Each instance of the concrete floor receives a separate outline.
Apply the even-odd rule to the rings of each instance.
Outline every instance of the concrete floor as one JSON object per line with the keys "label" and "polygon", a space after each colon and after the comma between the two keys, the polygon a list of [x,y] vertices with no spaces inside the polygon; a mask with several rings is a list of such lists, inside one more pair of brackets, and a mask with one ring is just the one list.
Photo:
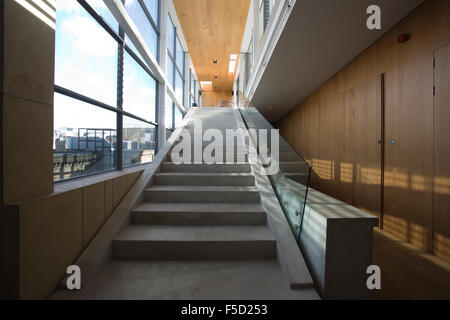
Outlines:
{"label": "concrete floor", "polygon": [[57,291],[50,299],[106,299],[111,300],[124,299],[177,299],[210,300],[214,299],[237,300],[311,300],[320,298],[313,288],[308,288],[297,290],[291,290],[276,260],[236,261],[146,261],[112,260],[105,267],[89,284],[82,292]]}

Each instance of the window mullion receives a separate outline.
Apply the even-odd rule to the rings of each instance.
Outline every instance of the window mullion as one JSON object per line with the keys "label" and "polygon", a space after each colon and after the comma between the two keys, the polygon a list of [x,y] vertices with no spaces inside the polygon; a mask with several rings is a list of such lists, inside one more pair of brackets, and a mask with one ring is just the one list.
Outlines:
{"label": "window mullion", "polygon": [[[123,75],[124,65],[124,48],[123,44],[119,43],[118,48],[118,61],[117,84],[117,108],[122,111],[123,109],[123,81],[124,73]],[[123,115],[120,111],[117,115],[117,128],[116,145],[117,169],[122,171],[123,167],[123,153],[122,155],[123,147]],[[124,33],[123,29],[119,26],[119,34],[123,39]]]}

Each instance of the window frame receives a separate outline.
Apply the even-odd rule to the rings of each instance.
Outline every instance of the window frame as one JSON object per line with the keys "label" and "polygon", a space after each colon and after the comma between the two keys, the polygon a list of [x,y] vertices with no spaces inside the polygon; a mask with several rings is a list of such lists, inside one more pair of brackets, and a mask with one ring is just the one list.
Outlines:
{"label": "window frame", "polygon": [[[169,83],[175,91],[176,89],[176,79],[177,73],[181,78],[183,83],[182,88],[182,101],[180,101],[184,106],[185,102],[185,80],[186,82],[185,75],[185,67],[186,61],[185,57],[187,53],[183,51],[183,67],[182,71],[177,63],[177,42],[179,43],[182,50],[184,49],[181,46],[181,42],[178,35],[177,29],[169,13],[168,16],[170,23],[168,23],[168,32],[171,32],[170,27],[173,26],[174,38],[172,44],[168,43],[167,52],[167,56],[170,60],[174,67],[173,70],[173,76],[172,81],[174,83]],[[173,56],[169,49],[170,47],[173,52]]]}
{"label": "window frame", "polygon": [[[137,1],[145,16],[146,16],[155,32],[157,36],[157,42],[156,53],[157,53],[155,57],[158,62],[160,62],[160,39],[161,35],[160,32],[161,10],[161,0],[157,0],[158,2],[158,14],[157,21],[154,20],[147,6],[143,0],[134,0]],[[124,5],[125,5],[125,0],[121,0]]]}
{"label": "window frame", "polygon": [[[130,56],[156,83],[155,94],[155,119],[158,119],[159,107],[159,89],[160,83],[145,63],[131,48],[125,41],[125,33],[119,24],[119,30],[115,31],[97,12],[91,5],[84,0],[77,0],[78,3],[90,16],[94,20],[117,42],[118,57],[117,66],[117,108],[105,103],[55,84],[54,85],[54,92],[112,112],[116,113],[117,123],[116,128],[117,132],[116,153],[116,168],[111,170],[89,174],[53,181],[56,184],[114,171],[122,170],[124,168],[123,163],[123,119],[125,116],[150,125],[154,127],[155,131],[155,156],[159,150],[159,144],[158,133],[159,123],[147,120],[140,117],[123,109],[123,104],[124,52],[127,52]],[[137,0],[156,32],[157,36],[157,42],[158,62],[159,60],[160,30],[161,0],[158,0],[158,15],[157,22],[155,22],[143,0]],[[142,165],[144,164],[135,164],[133,165],[127,165],[126,168]]]}
{"label": "window frame", "polygon": [[[166,50],[168,61],[167,59],[167,64],[170,63],[173,65],[172,76],[171,74],[172,83],[168,82],[172,87],[172,88],[176,94],[177,73],[181,77],[182,81],[182,101],[179,101],[185,106],[185,85],[186,77],[185,73],[186,57],[186,53],[181,46],[181,42],[178,35],[177,28],[174,23],[170,13],[168,13],[168,31],[167,39],[170,39],[169,34],[171,32],[173,32],[173,43],[168,42]],[[173,101],[171,101],[172,115],[172,119],[171,128],[165,128],[173,133],[176,127],[175,122],[175,112],[177,107]],[[177,43],[179,43],[183,53],[183,68],[182,71],[177,63]],[[168,69],[166,65],[166,73]],[[172,50],[173,54],[169,51]],[[180,111],[182,115],[184,114]]]}

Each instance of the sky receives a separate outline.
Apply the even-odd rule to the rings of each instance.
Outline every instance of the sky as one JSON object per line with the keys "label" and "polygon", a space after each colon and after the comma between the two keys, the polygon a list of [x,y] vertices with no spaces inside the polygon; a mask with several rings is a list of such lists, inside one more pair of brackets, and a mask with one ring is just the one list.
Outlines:
{"label": "sky", "polygon": [[[56,28],[56,49],[55,84],[115,107],[117,103],[116,99],[117,85],[117,43],[75,0],[59,0],[55,2],[57,7]],[[155,121],[155,103],[156,83],[129,55],[125,53],[124,74],[124,110],[151,121]],[[116,114],[112,112],[69,98],[59,94],[55,94],[55,130],[62,127],[77,128],[115,128]],[[112,28],[117,29],[118,24],[108,11],[102,0],[88,0],[87,2],[105,19]],[[132,123],[125,123],[133,126],[140,125],[136,121]],[[127,0],[127,5],[131,5],[136,0]]]}

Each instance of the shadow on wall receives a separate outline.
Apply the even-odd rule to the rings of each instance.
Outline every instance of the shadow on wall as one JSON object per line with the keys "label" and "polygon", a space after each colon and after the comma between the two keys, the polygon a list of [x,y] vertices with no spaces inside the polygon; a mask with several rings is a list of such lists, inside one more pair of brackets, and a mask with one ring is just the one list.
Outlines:
{"label": "shadow on wall", "polygon": [[[432,245],[434,254],[443,258],[450,257],[450,239],[444,235],[435,232],[432,244],[433,233],[431,229],[432,225],[425,225],[423,220],[419,221],[420,215],[402,216],[401,206],[410,206],[410,202],[416,199],[421,199],[423,194],[432,198],[433,191],[439,195],[450,199],[450,179],[443,177],[436,179],[434,189],[432,178],[416,174],[405,168],[395,168],[384,173],[384,195],[392,194],[396,196],[395,204],[384,209],[383,220],[383,230],[404,241],[408,242],[425,251]],[[312,167],[311,182],[312,187],[340,200],[353,205],[375,215],[380,216],[381,199],[377,198],[381,189],[381,171],[377,168],[363,167],[357,164],[332,160],[315,159],[308,160]],[[364,189],[364,193],[370,196],[356,200],[354,191]]]}

